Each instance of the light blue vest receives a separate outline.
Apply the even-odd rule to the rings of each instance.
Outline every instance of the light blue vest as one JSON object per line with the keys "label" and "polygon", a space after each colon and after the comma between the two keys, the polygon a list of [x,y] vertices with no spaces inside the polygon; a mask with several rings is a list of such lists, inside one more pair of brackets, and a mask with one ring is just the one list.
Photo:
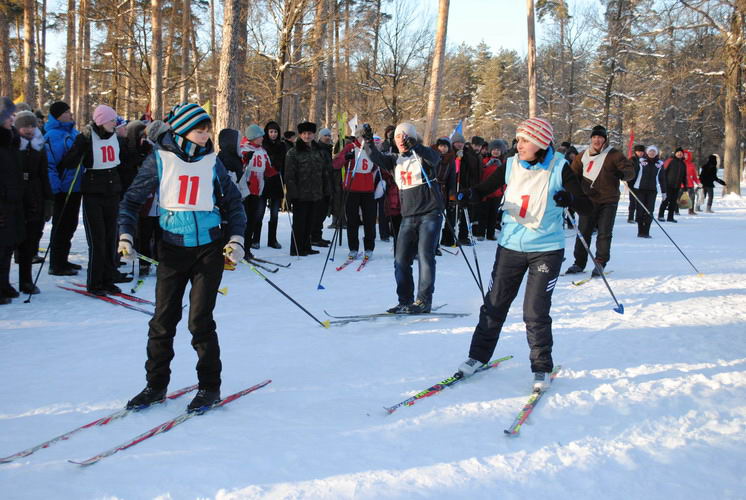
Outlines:
{"label": "light blue vest", "polygon": [[[532,165],[524,161],[519,161],[519,168],[538,169],[548,169],[552,166],[547,193],[548,200],[544,214],[538,228],[534,230],[530,229],[519,223],[505,210],[502,216],[502,229],[500,233],[499,245],[515,251],[526,252],[542,252],[563,249],[565,245],[563,226],[563,208],[557,206],[553,199],[554,194],[563,189],[562,180],[562,172],[566,161],[563,155],[550,149],[543,163]],[[509,182],[511,171],[517,160],[517,155],[507,159],[505,176],[506,182]]]}

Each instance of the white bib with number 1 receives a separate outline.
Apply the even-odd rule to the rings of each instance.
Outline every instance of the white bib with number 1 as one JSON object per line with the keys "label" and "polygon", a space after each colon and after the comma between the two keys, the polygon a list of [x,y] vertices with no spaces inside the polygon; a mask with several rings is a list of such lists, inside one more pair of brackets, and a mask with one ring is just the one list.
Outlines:
{"label": "white bib with number 1", "polygon": [[527,169],[522,166],[515,155],[512,159],[512,164],[504,196],[503,209],[509,213],[517,222],[530,229],[537,229],[540,225],[546,209],[548,200],[548,189],[550,177],[556,161],[552,160],[549,168]]}
{"label": "white bib with number 1", "polygon": [[159,194],[159,203],[162,208],[172,211],[212,211],[214,207],[213,194],[213,186],[214,168],[216,160],[216,154],[212,153],[195,162],[186,162],[173,153],[166,151],[160,150],[156,153],[161,161],[161,174]]}

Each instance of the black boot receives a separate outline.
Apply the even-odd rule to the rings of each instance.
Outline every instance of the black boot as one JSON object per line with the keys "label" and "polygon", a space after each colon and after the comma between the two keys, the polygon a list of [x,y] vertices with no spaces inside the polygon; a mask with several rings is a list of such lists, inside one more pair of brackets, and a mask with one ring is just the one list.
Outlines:
{"label": "black boot", "polygon": [[165,400],[166,392],[166,388],[158,389],[148,386],[129,401],[126,406],[127,409],[143,409],[153,404],[162,402]]}
{"label": "black boot", "polygon": [[203,411],[207,409],[220,401],[220,391],[211,391],[204,389],[200,389],[195,397],[189,404],[187,408],[188,412]]}

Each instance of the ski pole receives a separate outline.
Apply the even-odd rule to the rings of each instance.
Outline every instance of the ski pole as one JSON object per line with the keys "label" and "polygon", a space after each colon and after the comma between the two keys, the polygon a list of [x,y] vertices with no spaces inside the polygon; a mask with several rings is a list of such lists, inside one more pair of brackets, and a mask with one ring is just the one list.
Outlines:
{"label": "ski pole", "polygon": [[[620,314],[624,314],[624,309],[623,304],[620,303],[615,296],[604,274],[603,270],[596,260],[595,257],[591,251],[588,244],[578,230],[578,224],[574,224],[574,229],[577,239],[580,240],[585,249],[592,260],[596,269],[603,280],[609,292],[617,307],[613,308],[614,311]],[[569,214],[567,208],[565,208],[565,213],[569,218]]]}
{"label": "ski pole", "polygon": [[673,239],[666,231],[660,223],[656,218],[641,201],[630,187],[627,185],[629,191],[637,202],[645,211],[664,233],[685,259],[693,268],[697,273],[697,275],[701,277],[703,275],[690,260]]}
{"label": "ski pole", "polygon": [[473,236],[472,226],[472,222],[470,218],[468,209],[464,209],[463,213],[464,213],[467,222],[468,234],[472,247],[475,264],[476,272],[478,277],[479,287],[482,292],[483,297],[484,295],[483,283],[482,281],[478,258],[476,251],[476,244],[475,240]]}
{"label": "ski pole", "polygon": [[[56,229],[53,221],[53,227],[50,233],[50,240],[38,270],[29,294],[24,303],[30,303],[35,288],[47,258],[49,252],[51,248],[56,234],[59,227],[59,222]],[[66,195],[59,217],[61,219],[64,214],[66,208],[74,186],[76,182],[83,161],[81,161],[75,171],[73,179]]]}
{"label": "ski pole", "polygon": [[329,320],[322,322],[311,313],[294,299],[273,282],[268,278],[252,264],[244,259],[242,259],[241,262],[249,266],[252,271],[257,274],[257,275],[285,297],[318,323],[325,328],[330,328],[331,324]]}

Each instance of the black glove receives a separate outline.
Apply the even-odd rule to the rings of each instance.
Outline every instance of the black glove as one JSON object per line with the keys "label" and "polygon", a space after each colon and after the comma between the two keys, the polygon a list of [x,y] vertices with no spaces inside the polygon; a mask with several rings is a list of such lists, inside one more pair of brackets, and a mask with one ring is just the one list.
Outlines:
{"label": "black glove", "polygon": [[369,124],[363,124],[363,132],[362,136],[363,140],[367,143],[372,143],[374,139],[373,134],[373,132]]}
{"label": "black glove", "polygon": [[244,163],[246,163],[250,162],[253,157],[254,153],[254,151],[244,151],[243,154],[243,159]]}
{"label": "black glove", "polygon": [[470,188],[461,191],[458,193],[457,198],[459,202],[466,203],[473,203],[480,202],[481,198],[478,193],[474,188]]}
{"label": "black glove", "polygon": [[417,143],[417,141],[415,137],[406,136],[404,139],[403,143],[405,147],[409,150],[413,150]]}
{"label": "black glove", "polygon": [[0,228],[3,227],[5,227],[7,220],[5,216],[6,215],[0,214]]}
{"label": "black glove", "polygon": [[556,193],[553,198],[557,206],[564,208],[570,207],[574,200],[574,196],[569,192],[565,190],[561,190]]}
{"label": "black glove", "polygon": [[619,180],[624,180],[624,172],[620,170],[616,170],[615,169],[614,174]]}
{"label": "black glove", "polygon": [[350,161],[354,159],[355,158],[355,154],[354,150],[351,150],[346,153],[345,154],[344,159],[345,157],[345,161]]}

